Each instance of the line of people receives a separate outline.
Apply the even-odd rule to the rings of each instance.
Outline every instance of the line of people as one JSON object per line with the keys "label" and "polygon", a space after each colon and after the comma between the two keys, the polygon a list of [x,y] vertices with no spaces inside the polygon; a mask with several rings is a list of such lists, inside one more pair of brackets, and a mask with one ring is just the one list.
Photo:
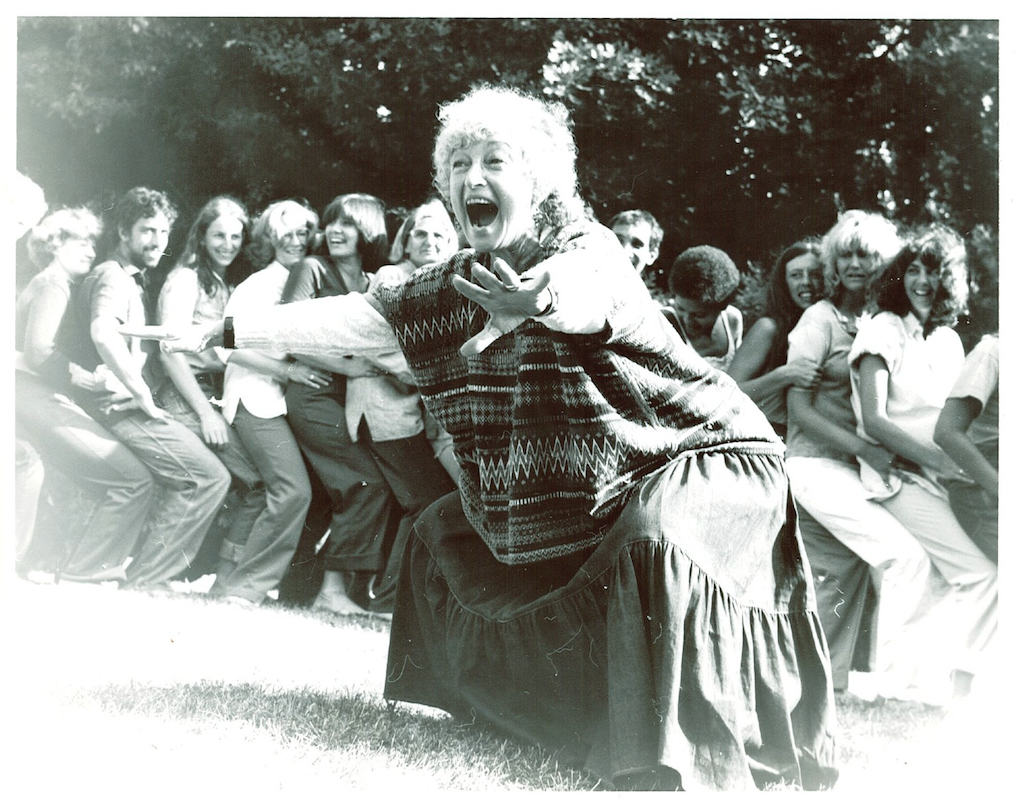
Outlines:
{"label": "line of people", "polygon": [[[713,366],[728,373],[763,411],[787,446],[787,461],[803,539],[812,564],[820,616],[829,642],[834,686],[866,697],[883,696],[938,702],[967,691],[994,636],[997,622],[998,504],[998,334],[995,323],[967,359],[955,327],[968,308],[968,273],[965,240],[943,224],[903,229],[879,214],[850,210],[823,236],[803,239],[781,251],[767,280],[766,311],[744,335],[742,316],[733,304],[742,276],[727,253],[707,245],[686,249],[672,263],[665,315],[675,331]],[[649,212],[629,211],[610,222],[638,272],[657,257],[663,231]]]}
{"label": "line of people", "polygon": [[456,487],[451,437],[428,416],[400,352],[371,358],[331,355],[302,356],[270,351],[211,349],[189,354],[151,350],[154,343],[121,334],[122,329],[149,325],[169,330],[310,297],[363,292],[376,283],[401,281],[420,266],[449,257],[459,242],[448,213],[437,200],[412,211],[389,246],[382,201],[365,193],[339,196],[319,215],[292,199],[273,202],[252,223],[241,202],[229,196],[216,196],[201,208],[188,232],[180,258],[157,290],[150,287],[178,213],[165,194],[142,187],[130,190],[110,212],[111,254],[95,261],[104,224],[86,207],[55,210],[33,226],[27,241],[32,260],[40,269],[18,296],[16,316],[16,423],[19,440],[19,497],[36,503],[45,468],[59,473],[83,490],[89,504],[74,535],[32,530],[37,520],[30,508],[19,514],[16,571],[35,582],[116,583],[122,588],[166,592],[211,573],[210,595],[241,604],[260,604],[273,594],[281,600],[347,614],[390,616],[400,557],[413,523],[424,507]]}
{"label": "line of people", "polygon": [[[301,300],[372,292],[379,284],[403,284],[418,268],[449,259],[460,245],[451,217],[439,199],[410,213],[389,246],[384,203],[367,193],[339,195],[319,215],[306,204],[287,199],[270,204],[254,222],[230,195],[212,198],[195,217],[176,265],[156,291],[147,282],[164,255],[177,212],[164,193],[136,187],[111,212],[112,253],[95,263],[102,223],[87,208],[63,209],[44,217],[28,238],[32,259],[41,269],[18,298],[16,411],[20,453],[34,452],[90,492],[95,501],[77,535],[19,541],[17,567],[25,576],[160,590],[204,574],[202,548],[215,555],[211,595],[255,605],[270,596],[343,614],[392,614],[401,560],[414,522],[427,506],[454,490],[460,478],[451,436],[426,411],[404,356],[396,350],[374,356],[219,348],[193,353],[147,350],[145,341],[120,335],[120,327],[153,324],[173,330]],[[672,263],[664,321],[691,349],[739,383],[786,443],[787,465],[830,653],[834,687],[870,693],[942,701],[951,689],[966,689],[996,631],[998,545],[998,334],[990,334],[966,359],[954,327],[968,305],[964,240],[940,225],[903,232],[879,214],[852,211],[823,237],[799,240],[780,253],[767,280],[766,312],[746,331],[735,301],[742,275],[726,253],[707,244],[687,249]],[[663,232],[653,214],[637,210],[619,213],[608,224],[640,275],[658,259]],[[27,453],[21,479],[38,470]]]}
{"label": "line of people", "polygon": [[[225,500],[238,509],[217,541],[215,594],[251,603],[266,599],[271,582],[334,611],[394,613],[383,695],[496,726],[624,788],[718,790],[785,784],[820,790],[836,782],[834,686],[846,687],[844,637],[855,652],[873,592],[875,623],[867,665],[884,695],[921,696],[976,671],[996,632],[996,564],[971,537],[988,516],[971,490],[997,494],[996,349],[988,339],[967,362],[952,327],[966,302],[962,240],[941,227],[904,235],[877,214],[846,213],[820,241],[797,244],[773,270],[772,309],[745,334],[734,303],[741,274],[726,254],[706,244],[683,252],[672,265],[670,307],[659,306],[637,274],[661,247],[653,217],[623,217],[607,229],[590,218],[578,191],[576,145],[565,106],[506,87],[482,86],[440,108],[433,179],[470,249],[425,249],[446,230],[447,213],[414,218],[398,254],[388,255],[382,203],[359,193],[339,197],[320,215],[294,200],[272,204],[251,227],[239,203],[218,197],[198,216],[180,261],[159,292],[146,289],[176,215],[164,194],[135,188],[113,209],[114,250],[91,270],[98,222],[81,210],[44,218],[30,239],[44,269],[19,299],[19,425],[33,407],[55,412],[46,422],[69,442],[89,423],[81,464],[97,480],[102,460],[120,460],[98,489],[110,518],[122,516],[133,485],[146,507],[135,535],[94,529],[95,516],[60,556],[60,580],[118,580],[130,587],[160,591],[195,560]],[[236,285],[229,278],[248,240],[255,272]],[[45,439],[24,434],[47,460]],[[158,303],[153,317],[144,310],[150,290]]]}

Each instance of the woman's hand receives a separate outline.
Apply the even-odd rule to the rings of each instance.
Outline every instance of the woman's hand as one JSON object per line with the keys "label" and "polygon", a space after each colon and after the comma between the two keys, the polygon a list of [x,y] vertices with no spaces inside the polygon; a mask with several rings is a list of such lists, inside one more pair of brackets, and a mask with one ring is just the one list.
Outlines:
{"label": "woman's hand", "polygon": [[869,443],[865,441],[862,448],[858,451],[857,455],[878,473],[887,487],[891,487],[890,475],[894,472],[893,463],[895,455],[887,449],[881,446]]}
{"label": "woman's hand", "polygon": [[552,294],[548,287],[550,280],[549,274],[543,271],[531,278],[521,278],[500,258],[492,257],[492,271],[475,262],[471,271],[477,285],[459,276],[452,277],[453,286],[461,294],[477,303],[489,312],[490,316],[482,330],[463,344],[459,352],[466,357],[478,355],[499,337],[511,331],[530,317],[538,315],[548,307],[552,300]]}
{"label": "woman's hand", "polygon": [[807,389],[815,389],[820,381],[822,370],[820,366],[806,358],[797,358],[785,365],[788,384]]}
{"label": "woman's hand", "polygon": [[295,362],[288,365],[285,374],[286,380],[307,386],[314,389],[320,389],[330,385],[333,376],[327,371],[299,362]]}
{"label": "woman's hand", "polygon": [[200,416],[200,428],[204,441],[213,448],[222,448],[228,444],[230,427],[224,417],[218,410],[212,410]]}

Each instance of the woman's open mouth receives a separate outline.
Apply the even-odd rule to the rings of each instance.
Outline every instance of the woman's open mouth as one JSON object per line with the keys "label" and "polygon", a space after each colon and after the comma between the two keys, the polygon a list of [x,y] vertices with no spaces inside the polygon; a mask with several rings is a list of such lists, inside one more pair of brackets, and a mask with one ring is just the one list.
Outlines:
{"label": "woman's open mouth", "polygon": [[468,219],[473,227],[486,227],[493,223],[498,213],[498,206],[489,200],[477,199],[466,201],[466,210]]}

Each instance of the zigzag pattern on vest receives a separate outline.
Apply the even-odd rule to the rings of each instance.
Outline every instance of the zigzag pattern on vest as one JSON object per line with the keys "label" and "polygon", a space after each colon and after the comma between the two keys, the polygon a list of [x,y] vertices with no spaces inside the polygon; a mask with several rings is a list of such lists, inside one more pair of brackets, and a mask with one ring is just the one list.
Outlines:
{"label": "zigzag pattern on vest", "polygon": [[596,441],[574,439],[569,436],[537,441],[513,439],[508,448],[507,456],[481,460],[479,465],[482,491],[505,490],[514,482],[550,474],[565,475],[587,479],[604,480],[615,473],[624,458],[617,438],[613,435],[599,436]]}

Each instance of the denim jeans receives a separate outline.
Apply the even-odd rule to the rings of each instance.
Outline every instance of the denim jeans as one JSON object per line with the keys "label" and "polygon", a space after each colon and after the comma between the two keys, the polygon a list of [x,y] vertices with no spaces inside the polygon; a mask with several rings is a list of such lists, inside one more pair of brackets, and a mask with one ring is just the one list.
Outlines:
{"label": "denim jeans", "polygon": [[148,523],[127,570],[127,582],[130,587],[145,588],[166,583],[186,571],[195,557],[226,496],[231,480],[227,470],[195,434],[182,424],[172,419],[154,419],[137,410],[110,414],[94,413],[94,417],[133,452],[152,474],[158,488],[149,516]]}
{"label": "denim jeans", "polygon": [[216,585],[218,592],[240,596],[257,603],[262,601],[269,591],[277,587],[287,571],[297,547],[311,499],[311,487],[301,452],[284,416],[261,418],[253,415],[240,403],[234,419],[233,428],[252,459],[264,483],[265,505],[257,518],[235,568],[223,581],[218,578]]}
{"label": "denim jeans", "polygon": [[155,488],[152,476],[143,463],[124,445],[76,404],[34,375],[18,372],[16,383],[16,418],[18,431],[41,455],[45,464],[61,472],[96,498],[96,506],[85,520],[78,536],[61,536],[57,575],[67,580],[88,582],[124,578],[122,567],[141,536]]}
{"label": "denim jeans", "polygon": [[[209,447],[203,439],[200,418],[168,379],[159,389],[155,397],[156,402],[174,418],[196,436],[205,451],[224,467],[230,473],[230,486],[237,496],[228,500],[232,510],[229,516],[228,528],[220,546],[220,558],[237,564],[245,553],[246,545],[256,523],[266,506],[266,497],[259,471],[234,429],[229,427],[227,444],[219,447]],[[206,393],[213,395],[213,390],[200,382]]]}

